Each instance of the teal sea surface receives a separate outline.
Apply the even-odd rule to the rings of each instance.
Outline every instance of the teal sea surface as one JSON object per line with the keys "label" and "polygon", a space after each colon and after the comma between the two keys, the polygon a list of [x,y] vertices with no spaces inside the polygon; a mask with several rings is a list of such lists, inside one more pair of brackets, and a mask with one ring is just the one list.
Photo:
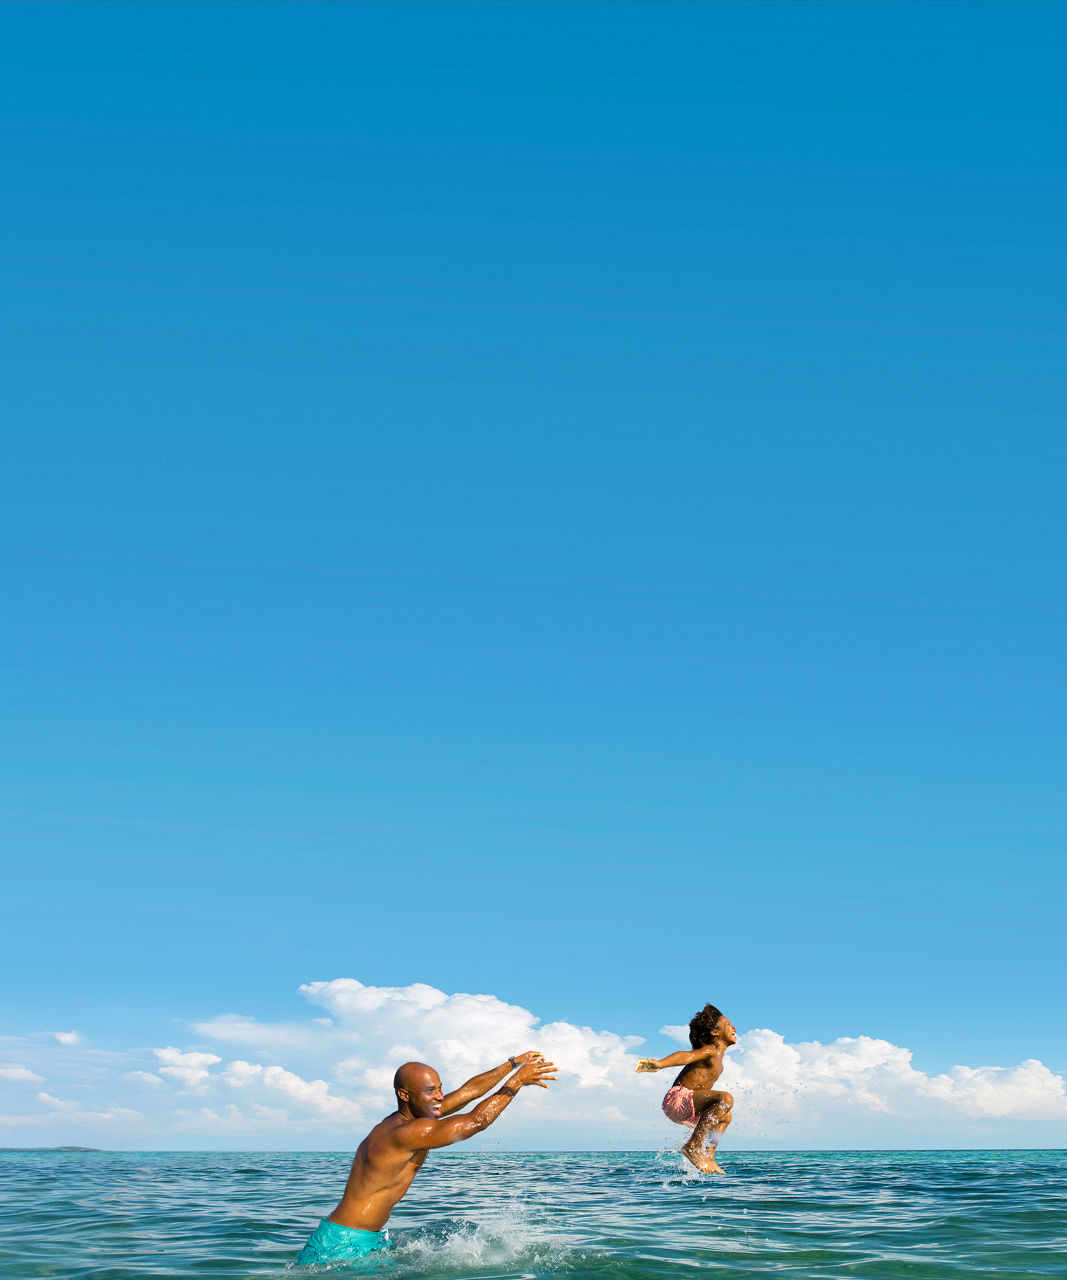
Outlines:
{"label": "teal sea surface", "polygon": [[[786,1153],[723,1152],[724,1178],[696,1174],[675,1151],[631,1153],[434,1153],[389,1223],[394,1245],[384,1266],[391,1277],[487,1280],[491,1277],[639,1280],[701,1267],[726,1278],[787,1272],[791,1277],[999,1278],[1067,1275],[1067,1151]],[[292,1261],[314,1225],[336,1202],[351,1157],[332,1153],[204,1153],[2,1152],[0,1159],[0,1277],[33,1277],[305,1277],[324,1269],[297,1268]]]}

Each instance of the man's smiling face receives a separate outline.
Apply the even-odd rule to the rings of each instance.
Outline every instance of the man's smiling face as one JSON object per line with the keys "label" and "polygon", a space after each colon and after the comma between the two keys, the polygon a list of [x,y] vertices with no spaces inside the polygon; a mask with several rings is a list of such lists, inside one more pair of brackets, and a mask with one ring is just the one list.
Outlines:
{"label": "man's smiling face", "polygon": [[427,1067],[424,1071],[420,1072],[418,1080],[413,1080],[405,1091],[408,1096],[408,1107],[416,1118],[436,1118],[440,1116],[444,1096],[439,1073]]}

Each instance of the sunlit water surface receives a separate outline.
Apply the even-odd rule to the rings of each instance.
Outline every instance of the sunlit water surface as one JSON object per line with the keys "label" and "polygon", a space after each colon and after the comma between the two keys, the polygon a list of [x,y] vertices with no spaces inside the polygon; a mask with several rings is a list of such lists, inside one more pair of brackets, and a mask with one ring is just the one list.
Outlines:
{"label": "sunlit water surface", "polygon": [[[713,1269],[721,1279],[784,1272],[800,1280],[822,1277],[953,1278],[1067,1276],[1067,1152],[730,1153],[722,1158],[729,1171],[722,1179],[689,1172],[678,1153],[433,1153],[389,1225],[395,1244],[387,1263],[390,1279],[545,1277],[640,1280],[695,1268]],[[321,1153],[0,1153],[0,1277],[274,1277],[311,1278],[316,1271],[293,1266],[294,1256],[319,1218],[334,1206],[350,1157]]]}

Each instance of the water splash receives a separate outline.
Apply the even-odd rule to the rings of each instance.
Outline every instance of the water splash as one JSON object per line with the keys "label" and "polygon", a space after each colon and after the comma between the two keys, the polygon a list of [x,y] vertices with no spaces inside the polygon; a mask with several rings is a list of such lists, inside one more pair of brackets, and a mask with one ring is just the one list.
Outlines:
{"label": "water splash", "polygon": [[658,1149],[653,1155],[654,1165],[658,1174],[662,1177],[661,1188],[665,1190],[680,1185],[685,1187],[710,1184],[720,1179],[721,1175],[707,1174],[697,1169],[681,1152],[677,1146],[672,1145]]}
{"label": "water splash", "polygon": [[393,1233],[395,1263],[405,1274],[446,1273],[479,1273],[488,1270],[516,1275],[526,1271],[559,1270],[575,1260],[575,1251],[569,1243],[535,1215],[528,1200],[517,1192],[502,1197],[495,1209],[480,1216],[480,1220],[454,1217],[434,1225]]}

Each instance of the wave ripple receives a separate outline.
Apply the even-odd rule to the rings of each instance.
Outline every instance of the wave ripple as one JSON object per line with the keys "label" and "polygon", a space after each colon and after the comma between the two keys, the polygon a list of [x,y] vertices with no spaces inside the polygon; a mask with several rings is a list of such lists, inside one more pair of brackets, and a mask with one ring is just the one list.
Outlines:
{"label": "wave ripple", "polygon": [[[674,1151],[655,1153],[450,1153],[433,1155],[389,1225],[395,1245],[385,1267],[392,1280],[544,1280],[650,1280],[686,1268],[713,1269],[718,1280],[786,1272],[797,1280],[845,1277],[860,1280],[1016,1280],[1062,1275],[1067,1246],[1067,1152],[729,1153],[727,1177],[715,1179],[694,1173]],[[186,1153],[0,1152],[0,1277],[112,1280],[137,1278],[312,1277],[291,1262],[317,1220],[332,1206],[347,1174],[349,1155],[314,1153]]]}

